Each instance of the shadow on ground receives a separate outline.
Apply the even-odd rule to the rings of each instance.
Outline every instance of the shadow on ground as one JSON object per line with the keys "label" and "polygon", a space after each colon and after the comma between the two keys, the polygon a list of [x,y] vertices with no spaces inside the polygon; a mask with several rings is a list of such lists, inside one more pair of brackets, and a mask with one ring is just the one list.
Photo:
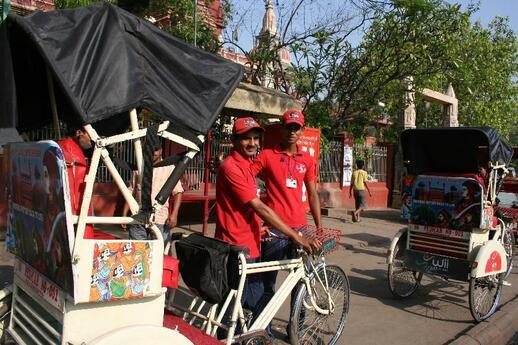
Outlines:
{"label": "shadow on ground", "polygon": [[460,320],[451,318],[451,313],[450,309],[453,307],[462,309],[469,314],[469,307],[467,303],[468,290],[466,284],[461,282],[447,281],[437,277],[425,276],[421,285],[413,295],[404,299],[396,299],[391,293],[388,287],[387,276],[387,271],[379,269],[369,270],[364,270],[356,268],[352,268],[349,277],[351,288],[351,294],[376,299],[384,304],[417,316],[433,319],[461,323],[471,323],[466,319]]}

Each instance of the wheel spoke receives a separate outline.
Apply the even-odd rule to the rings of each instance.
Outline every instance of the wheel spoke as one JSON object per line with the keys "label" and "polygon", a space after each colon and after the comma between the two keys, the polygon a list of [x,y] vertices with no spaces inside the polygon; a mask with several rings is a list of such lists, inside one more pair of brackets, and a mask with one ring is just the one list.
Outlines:
{"label": "wheel spoke", "polygon": [[413,294],[419,285],[418,273],[407,268],[405,262],[406,255],[405,250],[401,248],[398,243],[394,250],[394,257],[393,261],[388,268],[388,282],[391,293],[397,298],[403,298],[408,297]]}
{"label": "wheel spoke", "polygon": [[501,292],[502,282],[502,275],[493,275],[479,278],[472,278],[470,284],[470,308],[472,315],[476,321],[481,321],[489,317],[495,310],[498,304]]}
{"label": "wheel spoke", "polygon": [[324,268],[322,266],[317,269],[319,280],[316,275],[312,280],[310,286],[314,302],[319,308],[328,311],[327,313],[319,313],[316,308],[307,309],[303,307],[302,301],[311,304],[310,299],[310,294],[305,288],[300,291],[296,300],[291,322],[295,322],[296,327],[292,327],[292,332],[296,331],[296,335],[292,334],[292,340],[300,344],[335,344],[342,331],[348,308],[349,298],[349,286],[347,278],[341,269],[335,266],[326,266],[327,283],[327,287],[323,285],[326,281],[324,274]]}

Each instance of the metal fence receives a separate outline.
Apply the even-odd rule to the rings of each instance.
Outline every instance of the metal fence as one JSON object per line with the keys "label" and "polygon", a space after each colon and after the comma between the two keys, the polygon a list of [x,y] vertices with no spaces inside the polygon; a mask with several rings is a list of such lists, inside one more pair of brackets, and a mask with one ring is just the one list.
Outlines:
{"label": "metal fence", "polygon": [[[200,190],[200,183],[203,183],[205,179],[205,170],[204,166],[205,156],[205,144],[199,154],[197,154],[187,167],[181,179],[183,187],[187,190]],[[217,138],[213,138],[211,141],[210,154],[211,159],[215,159],[220,155],[225,158],[232,150],[232,144],[229,137],[222,136]],[[209,175],[209,183],[216,183],[216,174],[210,170]]]}
{"label": "metal fence", "polygon": [[[382,182],[386,182],[387,166],[387,147],[373,146],[354,145],[353,150],[353,154],[354,160],[361,159],[365,160],[365,169],[368,173],[372,181]],[[342,167],[342,146],[343,144],[341,140],[334,140],[329,143],[329,149],[320,153],[319,168],[319,182],[340,182]],[[203,147],[199,154],[195,156],[186,169],[184,174],[181,179],[183,187],[187,190],[200,190],[200,184],[204,182],[205,174],[204,164],[205,156],[205,147]],[[134,149],[132,141],[127,141],[113,145],[109,148],[111,156],[126,162],[131,166],[135,165]],[[218,136],[212,139],[210,151],[211,158],[215,158],[219,155],[225,157],[232,151],[232,145],[229,136],[219,133]],[[33,141],[37,140],[56,139],[56,134],[53,127],[49,126],[36,130],[27,133],[29,140]],[[96,182],[112,182],[112,178],[105,165],[101,162],[98,171]],[[129,181],[131,177],[131,171],[118,167],[119,172],[125,181]],[[214,173],[210,172],[209,179],[210,183],[215,183],[216,177]],[[66,126],[61,123],[61,129],[62,133],[66,133]]]}
{"label": "metal fence", "polygon": [[[107,148],[109,149],[111,158],[117,158],[128,163],[129,166],[135,166],[135,161],[134,150],[132,141],[126,141],[121,143],[117,143]],[[50,125],[35,130],[29,131],[25,133],[29,141],[50,140],[58,140],[54,126]],[[96,182],[112,182],[113,179],[107,168],[101,160],[99,166],[96,178]],[[116,164],[117,169],[124,180],[130,182],[132,171],[121,167]],[[67,136],[67,127],[64,123],[60,122],[60,129],[62,137]]]}
{"label": "metal fence", "polygon": [[[372,181],[381,182],[386,182],[387,166],[387,147],[375,146],[353,145],[353,158],[355,162],[358,158],[364,160],[365,164],[364,168],[368,173]],[[330,141],[330,146],[328,150],[320,153],[319,170],[319,182],[334,182],[339,183],[340,181],[342,169],[342,157],[343,143],[339,140]]]}
{"label": "metal fence", "polygon": [[342,141],[338,141],[334,140],[329,143],[330,145],[328,150],[324,152],[320,152],[319,165],[319,182],[340,182],[342,166]]}

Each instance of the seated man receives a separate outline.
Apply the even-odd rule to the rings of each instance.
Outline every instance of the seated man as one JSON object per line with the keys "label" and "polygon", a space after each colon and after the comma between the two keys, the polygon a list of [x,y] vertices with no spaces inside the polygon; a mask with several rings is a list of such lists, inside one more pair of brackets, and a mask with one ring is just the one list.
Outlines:
{"label": "seated man", "polygon": [[[92,147],[91,139],[88,133],[82,129],[76,129],[71,136],[58,141],[57,143],[63,151],[65,163],[67,167],[68,181],[70,192],[70,197],[72,213],[74,215],[79,215],[83,198],[85,186],[85,177],[88,170],[88,164],[84,152]],[[84,236],[85,239],[94,239],[94,230],[92,225],[87,224],[85,229]],[[91,208],[89,208],[88,215],[92,215],[93,213]]]}

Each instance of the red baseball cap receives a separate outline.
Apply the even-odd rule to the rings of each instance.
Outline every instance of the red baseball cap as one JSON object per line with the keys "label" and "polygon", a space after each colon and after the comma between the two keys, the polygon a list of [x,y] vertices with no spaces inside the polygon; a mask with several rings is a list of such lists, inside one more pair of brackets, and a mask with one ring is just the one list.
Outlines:
{"label": "red baseball cap", "polygon": [[300,126],[304,126],[304,117],[303,113],[299,110],[295,109],[290,109],[286,111],[285,111],[283,115],[282,120],[283,124],[296,123],[300,125]]}
{"label": "red baseball cap", "polygon": [[239,118],[235,120],[232,131],[232,134],[237,135],[243,134],[253,129],[258,129],[262,131],[264,131],[264,129],[258,124],[256,120],[250,117],[242,117],[244,118]]}

